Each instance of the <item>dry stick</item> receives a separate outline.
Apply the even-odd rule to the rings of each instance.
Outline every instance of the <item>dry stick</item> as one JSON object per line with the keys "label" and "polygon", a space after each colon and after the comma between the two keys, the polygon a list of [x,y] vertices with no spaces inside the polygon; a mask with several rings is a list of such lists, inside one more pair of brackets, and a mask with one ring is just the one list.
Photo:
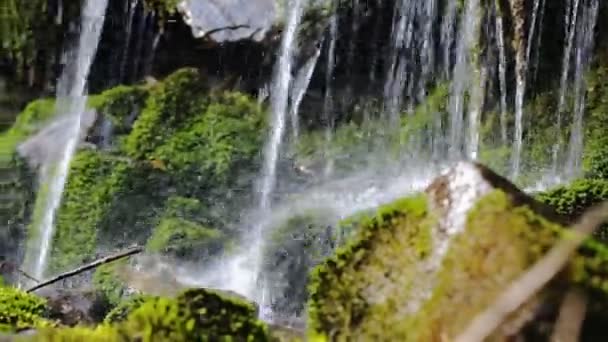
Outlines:
{"label": "dry stick", "polygon": [[550,341],[555,342],[576,342],[578,341],[587,309],[588,299],[587,295],[581,289],[571,289],[566,295],[561,306],[559,316],[557,321]]}
{"label": "dry stick", "polygon": [[537,262],[525,273],[508,287],[489,308],[475,317],[472,322],[453,342],[473,342],[482,341],[494,331],[505,320],[508,315],[517,309],[552,279],[566,264],[571,254],[575,252],[584,240],[600,225],[608,218],[608,201],[587,211],[573,228],[565,232],[565,236],[541,259]]}
{"label": "dry stick", "polygon": [[39,289],[55,283],[59,281],[79,274],[88,270],[93,269],[99,266],[140,253],[144,250],[143,247],[137,247],[115,254],[111,255],[82,266],[76,269],[63,273],[41,283],[34,286],[26,291],[29,293],[35,291]]}
{"label": "dry stick", "polygon": [[17,273],[18,272],[22,275],[30,280],[31,280],[37,283],[40,283],[40,280],[37,279],[30,275],[24,271],[20,269],[17,269]]}
{"label": "dry stick", "polygon": [[223,31],[232,31],[237,30],[243,28],[250,28],[250,26],[248,25],[235,25],[233,26],[229,26],[212,29],[208,31],[206,31],[200,39],[203,39],[209,37],[214,34]]}

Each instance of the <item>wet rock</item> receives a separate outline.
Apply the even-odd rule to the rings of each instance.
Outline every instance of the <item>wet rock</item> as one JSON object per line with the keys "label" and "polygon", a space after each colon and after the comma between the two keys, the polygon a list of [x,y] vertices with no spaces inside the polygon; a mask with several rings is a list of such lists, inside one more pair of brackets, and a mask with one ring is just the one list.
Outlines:
{"label": "wet rock", "polygon": [[179,3],[178,8],[185,21],[192,29],[193,35],[198,38],[206,36],[217,42],[234,41],[245,39],[252,39],[256,41],[262,41],[277,19],[275,0],[208,0],[204,1],[192,0],[186,0]]}
{"label": "wet rock", "polygon": [[40,295],[47,299],[48,317],[53,320],[57,321],[62,325],[68,326],[85,325],[100,323],[110,309],[108,301],[103,295],[98,292],[92,291],[55,289],[40,290]]}
{"label": "wet rock", "polygon": [[[309,326],[315,333],[333,340],[379,340],[430,341],[451,340],[465,328],[474,317],[490,304],[503,289],[526,270],[552,246],[563,228],[561,219],[553,214],[551,210],[536,202],[507,181],[483,166],[469,163],[459,163],[439,177],[421,194],[398,200],[379,209],[375,215],[359,219],[357,237],[333,257],[314,270],[309,305]],[[556,289],[550,286],[523,306],[493,334],[496,340],[518,336],[519,332],[537,317],[538,311],[557,308],[554,301],[545,302]],[[572,285],[578,281],[564,274],[560,280],[562,286]]]}

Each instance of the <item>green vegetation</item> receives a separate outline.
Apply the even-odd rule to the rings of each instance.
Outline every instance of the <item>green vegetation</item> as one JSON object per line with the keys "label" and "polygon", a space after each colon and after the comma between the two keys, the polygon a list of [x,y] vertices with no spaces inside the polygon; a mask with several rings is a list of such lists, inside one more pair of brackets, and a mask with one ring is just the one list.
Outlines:
{"label": "green vegetation", "polygon": [[174,299],[155,297],[148,298],[131,303],[130,312],[126,318],[118,317],[127,314],[123,311],[113,313],[104,324],[94,329],[89,329],[80,327],[72,328],[61,328],[41,329],[38,336],[33,337],[34,341],[77,341],[83,339],[90,341],[130,341],[134,339],[142,341],[201,341],[218,340],[225,341],[229,340],[240,341],[268,341],[269,337],[266,326],[256,318],[256,311],[253,306],[238,299],[211,291],[201,290],[187,290]]}
{"label": "green vegetation", "polygon": [[[309,318],[308,326],[313,334],[328,334],[328,338],[334,340],[347,340],[356,336],[360,338],[389,337],[385,333],[400,331],[398,315],[389,314],[406,303],[416,299],[410,290],[415,284],[428,283],[428,276],[420,270],[418,263],[424,260],[432,253],[431,228],[436,221],[428,211],[426,199],[422,196],[400,200],[379,209],[376,215],[361,221],[361,227],[353,241],[315,269],[312,275],[308,308]],[[397,333],[393,337],[401,336]]]}
{"label": "green vegetation", "polygon": [[47,309],[45,300],[17,289],[0,285],[0,332],[8,332],[21,330],[29,328],[38,328],[51,325],[44,317]]}

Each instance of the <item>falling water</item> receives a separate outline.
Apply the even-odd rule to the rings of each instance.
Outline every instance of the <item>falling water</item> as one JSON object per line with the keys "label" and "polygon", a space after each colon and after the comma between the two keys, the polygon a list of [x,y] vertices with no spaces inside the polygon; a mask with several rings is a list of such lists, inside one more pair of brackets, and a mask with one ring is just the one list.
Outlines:
{"label": "falling water", "polygon": [[544,24],[544,20],[546,4],[546,0],[541,0],[540,8],[540,12],[538,20],[539,24],[538,25],[539,31],[536,37],[535,49],[536,53],[535,57],[533,61],[532,72],[532,77],[531,82],[536,82],[537,78],[538,68],[539,70],[540,52],[542,43],[542,39]]}
{"label": "falling water", "polygon": [[329,175],[332,171],[333,163],[331,156],[327,154],[332,139],[334,112],[333,78],[336,61],[336,46],[338,31],[338,20],[337,13],[334,13],[330,19],[329,34],[329,45],[327,55],[327,65],[326,70],[324,102],[323,111],[323,120],[326,126],[325,133],[326,147],[325,145],[326,159],[325,176]]}
{"label": "falling water", "polygon": [[577,24],[578,11],[580,0],[568,0],[568,5],[566,10],[565,19],[566,35],[567,39],[562,61],[562,71],[561,75],[556,126],[556,131],[558,135],[556,144],[554,145],[553,152],[553,172],[555,177],[557,177],[558,164],[560,160],[562,145],[561,127],[562,125],[562,117],[566,109],[566,94],[568,86],[568,82],[570,71],[570,61],[574,44],[575,33]]}
{"label": "falling water", "polygon": [[458,10],[458,1],[452,1],[454,0],[448,2],[446,9],[446,13],[444,13],[441,29],[441,45],[443,48],[443,60],[444,74],[446,79],[449,79],[452,72],[452,61],[451,63],[452,48],[455,43],[455,28]]}
{"label": "falling water", "polygon": [[588,5],[584,8],[580,24],[578,28],[575,64],[574,89],[575,102],[574,113],[570,136],[570,141],[567,161],[566,166],[566,172],[568,177],[574,177],[579,173],[581,164],[581,158],[583,150],[583,119],[585,108],[585,74],[589,65],[594,43],[594,32],[598,14],[599,6],[599,0],[588,0]]}
{"label": "falling water", "polygon": [[86,105],[86,98],[85,87],[90,69],[99,41],[105,18],[105,12],[107,5],[107,0],[87,0],[83,9],[81,23],[81,30],[78,47],[74,61],[66,66],[58,85],[58,99],[67,101],[65,108],[57,106],[57,110],[67,109],[66,115],[70,117],[69,125],[65,133],[67,140],[62,150],[60,159],[55,166],[48,169],[50,173],[48,180],[49,184],[49,191],[45,199],[43,216],[38,230],[40,238],[38,249],[27,255],[38,255],[33,265],[32,274],[39,279],[43,277],[53,238],[55,213],[59,206],[69,171],[69,166],[76,149],[80,135],[81,117]]}
{"label": "falling water", "polygon": [[140,64],[143,53],[143,44],[145,40],[145,35],[151,22],[153,12],[149,11],[144,7],[142,6],[141,14],[140,16],[136,34],[134,38],[136,43],[133,54],[133,63],[131,75],[130,81],[136,82],[139,76]]}
{"label": "falling water", "polygon": [[500,96],[500,117],[501,137],[501,141],[504,146],[507,142],[507,87],[506,74],[507,62],[504,38],[504,32],[502,12],[497,1],[495,5],[496,18],[495,22],[496,28],[496,39],[499,57],[498,60],[498,72]]}
{"label": "falling water", "polygon": [[299,118],[298,114],[300,105],[307,90],[320,55],[322,42],[320,42],[312,55],[300,69],[296,75],[294,82],[293,80],[292,88],[290,92],[290,104],[289,109],[292,126],[293,143],[296,143],[299,136]]}
{"label": "falling water", "polygon": [[[523,127],[524,105],[527,75],[527,65],[528,61],[526,55],[526,36],[523,18],[513,18],[516,48],[515,58],[516,62],[515,70],[516,84],[515,107],[515,128],[512,161],[511,177],[515,179],[519,176],[520,170],[522,147],[523,149]],[[524,0],[513,0],[511,3],[511,10],[514,16],[518,16],[518,12],[523,11],[524,4]]]}
{"label": "falling water", "polygon": [[[264,152],[264,163],[259,196],[259,211],[262,217],[267,213],[271,205],[271,198],[276,182],[276,171],[287,118],[288,105],[292,66],[293,52],[297,44],[297,30],[301,17],[305,0],[292,0],[288,7],[288,17],[285,30],[283,35],[271,91],[271,108],[272,116],[270,136]],[[264,233],[264,224],[260,221],[254,227],[255,241],[251,248],[254,254],[253,261],[254,276],[259,277],[261,268]],[[259,296],[264,294],[264,285],[260,291],[255,292],[255,279],[247,294],[257,298],[262,306],[266,304]]]}
{"label": "falling water", "polygon": [[480,23],[479,8],[479,0],[469,0],[467,2],[464,17],[461,22],[460,35],[457,45],[456,62],[454,69],[451,93],[449,104],[451,118],[450,133],[450,154],[452,158],[461,156],[463,143],[463,120],[465,93],[471,82],[469,75],[471,68],[469,61],[471,57],[471,53],[477,43],[479,23]]}
{"label": "falling water", "polygon": [[413,26],[417,1],[400,0],[395,3],[395,11],[392,35],[391,50],[389,59],[390,63],[389,69],[384,89],[385,105],[387,114],[394,125],[400,121],[400,112],[403,94],[407,81],[410,77],[407,67],[407,51],[411,46],[413,35]]}
{"label": "falling water", "polygon": [[127,63],[129,55],[129,51],[130,47],[133,24],[134,14],[138,5],[139,0],[133,0],[132,2],[126,1],[125,4],[127,6],[128,18],[126,25],[125,41],[122,53],[123,53],[120,68],[120,80],[122,83],[125,74],[126,74]]}

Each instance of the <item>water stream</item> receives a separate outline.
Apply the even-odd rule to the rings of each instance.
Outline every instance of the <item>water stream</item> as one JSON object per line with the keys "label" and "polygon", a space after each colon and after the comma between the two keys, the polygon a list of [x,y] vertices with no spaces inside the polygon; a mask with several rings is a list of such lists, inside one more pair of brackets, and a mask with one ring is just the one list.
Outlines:
{"label": "water stream", "polygon": [[46,196],[43,195],[44,209],[39,225],[35,229],[39,238],[34,249],[27,254],[31,261],[26,260],[26,264],[34,277],[39,279],[43,278],[51,248],[54,230],[54,221],[56,212],[60,204],[68,174],[70,164],[80,139],[81,118],[86,106],[86,85],[91,65],[96,52],[104,22],[107,0],[86,0],[81,20],[81,30],[77,49],[74,54],[74,58],[66,67],[59,81],[57,94],[58,102],[57,108],[58,114],[63,115],[69,118],[69,122],[65,130],[65,136],[59,160],[55,163],[46,167],[47,174],[43,180],[48,186],[48,192]]}

